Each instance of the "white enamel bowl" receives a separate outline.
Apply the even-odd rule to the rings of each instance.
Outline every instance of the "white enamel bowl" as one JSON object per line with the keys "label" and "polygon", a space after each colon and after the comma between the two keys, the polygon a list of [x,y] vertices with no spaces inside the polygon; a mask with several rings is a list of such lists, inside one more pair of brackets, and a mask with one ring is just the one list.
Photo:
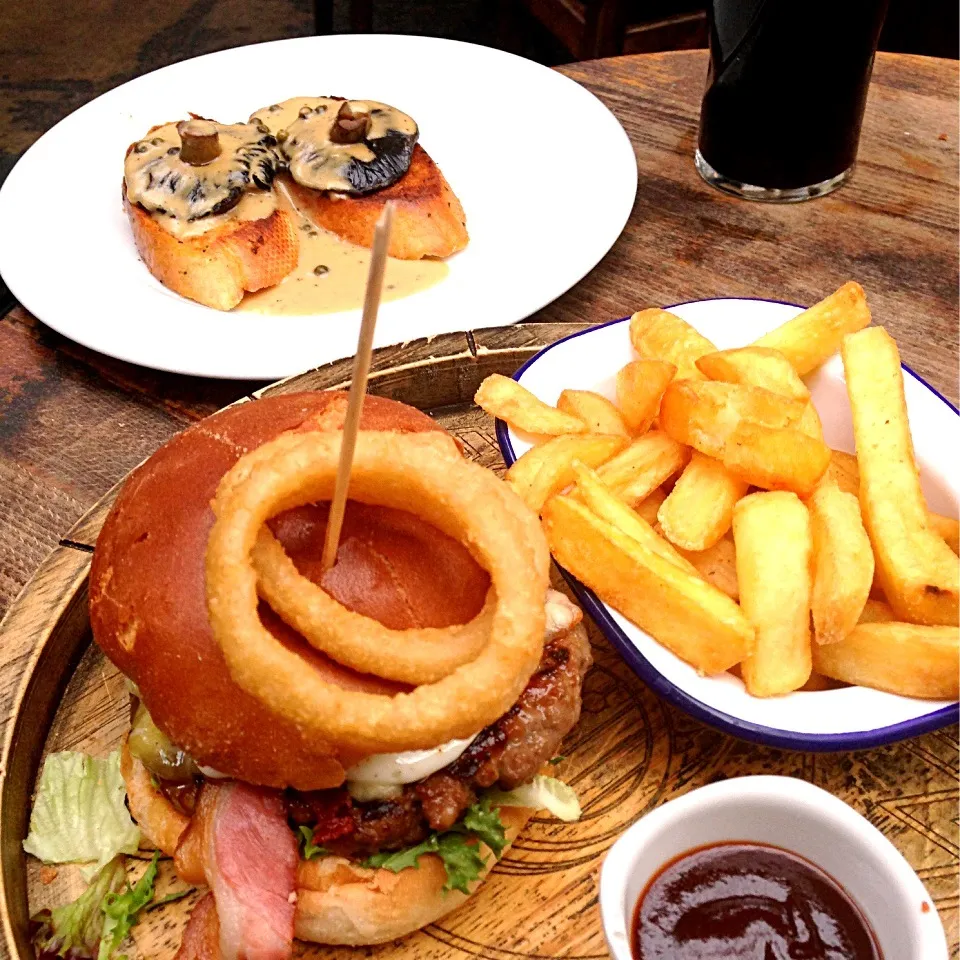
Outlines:
{"label": "white enamel bowl", "polygon": [[[956,722],[958,712],[956,702],[919,700],[859,687],[797,693],[775,698],[753,698],[735,675],[703,676],[601,601],[583,585],[568,577],[579,599],[630,666],[660,695],[699,719],[738,737],[782,747],[816,751],[861,749],[902,739]],[[555,404],[563,388],[591,389],[613,399],[615,372],[634,355],[629,341],[627,320],[617,320],[558,341],[537,354],[515,374],[515,378],[545,402]],[[923,488],[931,510],[956,517],[960,472],[957,468],[960,449],[957,412],[940,394],[905,367],[905,391]],[[799,306],[762,300],[720,299],[680,304],[669,308],[703,333],[721,349],[745,345],[800,312]],[[829,446],[853,452],[852,426],[841,361],[837,355],[807,379]],[[499,420],[496,433],[506,462],[510,464],[531,445]]]}
{"label": "white enamel bowl", "polygon": [[753,776],[732,779],[701,787],[658,808],[627,830],[607,853],[600,880],[600,907],[607,944],[614,960],[632,960],[630,946],[634,910],[641,894],[664,865],[692,849],[724,842],[758,843],[784,848],[805,858],[834,878],[859,907],[876,936],[884,960],[946,960],[948,953],[943,927],[929,893],[903,856],[874,826],[839,799],[805,781],[787,777]]}

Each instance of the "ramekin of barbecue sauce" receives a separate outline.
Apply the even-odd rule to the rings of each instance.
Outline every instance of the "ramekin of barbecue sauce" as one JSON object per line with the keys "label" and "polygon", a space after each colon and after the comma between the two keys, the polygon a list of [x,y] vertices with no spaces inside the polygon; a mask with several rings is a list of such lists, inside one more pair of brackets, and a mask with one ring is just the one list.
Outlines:
{"label": "ramekin of barbecue sauce", "polygon": [[668,862],[649,882],[636,902],[630,945],[635,960],[883,960],[875,937],[862,912],[841,886],[821,869],[795,853],[777,847],[752,843],[730,842],[695,848]]}

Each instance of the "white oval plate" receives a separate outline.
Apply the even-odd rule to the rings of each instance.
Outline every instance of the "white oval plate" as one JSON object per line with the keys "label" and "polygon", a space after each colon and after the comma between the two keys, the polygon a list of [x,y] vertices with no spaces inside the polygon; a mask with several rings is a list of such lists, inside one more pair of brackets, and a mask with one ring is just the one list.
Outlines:
{"label": "white oval plate", "polygon": [[[385,101],[410,113],[420,126],[422,144],[440,167],[465,208],[471,241],[465,250],[449,260],[450,272],[437,286],[381,307],[375,346],[443,333],[520,321],[564,293],[596,265],[622,232],[636,195],[637,171],[633,148],[615,116],[585,88],[553,70],[495,49],[442,39],[402,36],[344,35],[293,39],[223,51],[172,65],[124,84],[75,111],[37,141],[13,169],[0,192],[0,223],[17,227],[0,232],[0,272],[13,293],[29,311],[66,336],[107,355],[163,370],[224,378],[276,379],[355,353],[360,310],[303,317],[268,317],[247,313],[222,313],[177,296],[159,284],[140,263],[119,198],[125,148],[155,124],[186,116],[189,111],[230,122],[244,119],[264,105],[297,95],[332,94]],[[576,158],[582,152],[597,160],[595,170]]]}
{"label": "white oval plate", "polygon": [[[817,751],[861,749],[907,738],[957,721],[957,703],[909,698],[860,687],[797,693],[774,698],[750,697],[741,680],[730,674],[704,677],[569,576],[568,580],[601,629],[639,676],[659,694],[702,721],[742,738],[781,747]],[[563,388],[591,389],[613,399],[615,373],[634,356],[628,333],[628,319],[622,319],[579,333],[550,345],[521,367],[514,377],[545,402],[555,404]],[[931,510],[956,517],[960,475],[957,469],[958,421],[956,408],[905,366],[905,392],[923,489]],[[745,345],[799,313],[802,307],[764,300],[718,299],[679,304],[668,308],[694,326],[721,349]],[[823,423],[825,440],[834,449],[854,451],[852,425],[841,360],[837,355],[806,380]],[[508,466],[531,446],[498,420],[498,440]]]}

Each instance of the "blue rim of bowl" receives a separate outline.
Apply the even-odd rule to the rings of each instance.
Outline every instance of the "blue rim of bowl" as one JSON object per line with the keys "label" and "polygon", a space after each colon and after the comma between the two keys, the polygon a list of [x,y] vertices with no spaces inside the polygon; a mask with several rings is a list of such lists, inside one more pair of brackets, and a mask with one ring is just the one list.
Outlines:
{"label": "blue rim of bowl", "polygon": [[[889,744],[948,726],[960,719],[960,704],[953,704],[916,718],[892,725],[871,730],[832,734],[810,734],[770,727],[743,720],[705,704],[666,679],[640,652],[616,623],[601,600],[566,570],[557,565],[563,577],[605,635],[632,669],[658,696],[704,723],[743,740],[786,749],[819,752],[861,750]],[[525,362],[512,376],[518,381],[526,370],[559,344],[616,324],[628,322],[629,316],[602,323],[566,336],[545,347]],[[507,422],[497,419],[495,425],[498,444],[508,468],[517,458],[510,440]],[[908,366],[902,363],[903,369],[932,393],[956,415],[960,415],[958,408]],[[799,304],[756,297],[713,298],[751,300],[806,309]],[[705,301],[700,300],[670,304],[665,310]]]}

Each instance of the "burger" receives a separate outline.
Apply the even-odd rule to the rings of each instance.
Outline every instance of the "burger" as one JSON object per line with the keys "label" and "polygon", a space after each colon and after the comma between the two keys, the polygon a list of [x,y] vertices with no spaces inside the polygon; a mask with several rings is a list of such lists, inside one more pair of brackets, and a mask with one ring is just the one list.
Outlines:
{"label": "burger", "polygon": [[[342,430],[347,397],[332,391],[270,397],[233,406],[180,433],[135,471],[117,498],[96,544],[90,579],[90,616],[95,641],[130,681],[132,725],[120,759],[130,810],[145,839],[171,857],[182,880],[211,888],[194,908],[177,958],[290,958],[293,937],[325,944],[365,945],[391,940],[416,930],[457,908],[477,887],[535,810],[544,807],[571,819],[579,812],[569,789],[544,773],[580,714],[582,681],[591,659],[580,611],[562,594],[546,590],[542,652],[507,712],[470,735],[399,754],[318,738],[286,712],[237,683],[210,623],[205,565],[218,487],[240,458],[281,436]],[[299,572],[344,607],[394,630],[465,625],[483,611],[492,581],[465,546],[411,513],[385,506],[348,501],[335,564],[325,572],[320,562],[329,505],[320,501],[286,510],[271,519],[268,527]],[[274,638],[298,656],[304,680],[318,677],[337,688],[394,697],[411,689],[408,684],[350,668],[309,643],[262,600],[258,618]],[[425,414],[395,401],[367,396],[359,429],[398,436],[443,430]]]}

